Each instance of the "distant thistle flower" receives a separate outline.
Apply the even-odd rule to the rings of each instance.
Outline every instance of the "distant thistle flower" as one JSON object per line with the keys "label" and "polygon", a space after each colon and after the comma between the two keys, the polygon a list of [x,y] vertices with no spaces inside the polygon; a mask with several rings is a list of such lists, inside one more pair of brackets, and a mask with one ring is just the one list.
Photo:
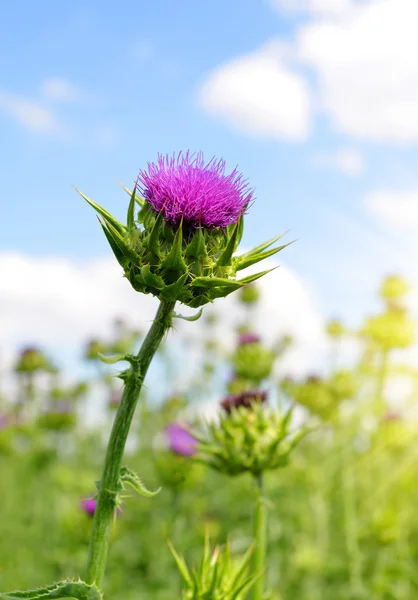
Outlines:
{"label": "distant thistle flower", "polygon": [[195,438],[188,430],[179,424],[174,423],[167,426],[166,433],[170,450],[179,455],[187,457],[192,456],[196,453],[197,440]]}
{"label": "distant thistle flower", "polygon": [[241,333],[239,337],[239,345],[242,345],[254,343],[259,343],[261,340],[260,336],[257,335],[249,332],[245,332],[247,333]]}
{"label": "distant thistle flower", "polygon": [[[97,505],[97,500],[92,498],[84,498],[80,503],[81,507],[86,514],[92,517],[94,516]],[[118,515],[121,514],[121,510],[118,506],[116,512]]]}
{"label": "distant thistle flower", "polygon": [[251,408],[255,404],[261,404],[267,401],[267,391],[253,390],[251,391],[244,391],[238,394],[231,394],[226,397],[221,403],[222,408],[229,414],[232,410],[240,407],[247,408]]}
{"label": "distant thistle flower", "polygon": [[87,498],[81,501],[81,506],[85,513],[89,515],[90,516],[94,516],[97,504],[97,499]]}
{"label": "distant thistle flower", "polygon": [[223,228],[236,223],[252,199],[252,192],[245,181],[235,168],[229,175],[225,175],[225,161],[212,158],[206,165],[202,153],[191,155],[187,153],[171,157],[159,155],[157,163],[148,163],[148,171],[140,171],[137,187],[144,198],[158,214],[162,210],[165,221],[177,226],[182,220],[190,226],[194,228],[204,227],[209,228]]}

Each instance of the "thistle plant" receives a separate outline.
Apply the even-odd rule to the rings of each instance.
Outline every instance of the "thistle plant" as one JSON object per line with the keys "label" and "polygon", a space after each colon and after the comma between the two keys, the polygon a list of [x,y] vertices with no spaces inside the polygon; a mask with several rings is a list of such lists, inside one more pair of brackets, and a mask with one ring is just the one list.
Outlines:
{"label": "thistle plant", "polygon": [[245,473],[251,474],[255,483],[256,492],[254,526],[255,551],[254,556],[254,568],[258,578],[254,585],[254,600],[262,600],[265,593],[266,551],[267,545],[267,502],[264,496],[263,481],[264,473],[287,465],[292,450],[307,433],[308,428],[301,428],[296,432],[291,430],[292,406],[284,414],[265,405],[268,396],[265,392],[253,390],[229,395],[221,402],[222,412],[217,423],[209,424],[204,433],[193,432],[199,442],[195,459],[215,470],[230,476],[235,476]]}
{"label": "thistle plant", "polygon": [[[240,289],[256,280],[269,271],[263,271],[237,280],[238,272],[279,252],[285,246],[271,247],[281,236],[272,239],[241,255],[235,255],[243,233],[244,215],[253,202],[253,192],[237,169],[226,175],[224,161],[213,159],[205,164],[202,154],[181,154],[171,157],[159,157],[157,163],[149,163],[147,169],[140,172],[136,185],[130,193],[126,224],[121,223],[105,209],[82,193],[81,195],[99,214],[101,226],[112,250],[126,277],[136,291],[153,295],[160,301],[156,316],[137,354],[122,353],[102,359],[113,364],[121,360],[129,362],[129,368],[119,374],[124,383],[124,390],[115,417],[107,448],[102,475],[97,485],[97,499],[84,581],[64,581],[40,590],[0,594],[3,600],[14,598],[75,598],[81,600],[95,600],[102,597],[109,542],[115,514],[121,503],[121,495],[126,486],[130,486],[143,496],[150,497],[155,494],[147,490],[138,476],[122,465],[125,446],[143,383],[153,357],[177,315],[174,311],[177,302],[197,308]],[[225,600],[234,596],[223,596]]]}

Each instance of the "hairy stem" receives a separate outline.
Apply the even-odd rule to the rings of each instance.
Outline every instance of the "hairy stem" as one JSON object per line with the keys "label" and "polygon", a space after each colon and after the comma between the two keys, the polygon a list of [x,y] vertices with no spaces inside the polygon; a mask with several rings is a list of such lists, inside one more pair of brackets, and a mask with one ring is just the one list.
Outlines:
{"label": "hairy stem", "polygon": [[116,507],[116,497],[119,490],[119,484],[120,470],[126,442],[143,382],[149,366],[166,332],[171,325],[173,310],[176,302],[170,301],[161,301],[154,321],[144,341],[127,374],[122,399],[116,414],[107,449],[103,472],[98,491],[98,501],[94,517],[87,567],[86,582],[101,588],[105,570],[109,540]]}
{"label": "hairy stem", "polygon": [[254,566],[255,574],[259,576],[256,582],[255,581],[253,600],[262,600],[264,595],[265,587],[266,556],[267,536],[267,509],[263,495],[263,482],[261,474],[255,479],[257,487],[257,494],[255,512],[254,533],[255,541]]}

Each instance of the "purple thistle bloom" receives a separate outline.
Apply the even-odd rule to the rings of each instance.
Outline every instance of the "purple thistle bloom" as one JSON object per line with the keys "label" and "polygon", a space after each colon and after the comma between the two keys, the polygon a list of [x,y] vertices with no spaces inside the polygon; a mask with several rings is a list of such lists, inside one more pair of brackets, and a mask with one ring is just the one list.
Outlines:
{"label": "purple thistle bloom", "polygon": [[[80,503],[82,508],[86,514],[92,517],[94,516],[97,505],[97,500],[92,498],[85,498]],[[118,515],[122,512],[119,506],[116,510],[116,514]]]}
{"label": "purple thistle bloom", "polygon": [[177,226],[183,219],[186,224],[194,228],[204,227],[209,228],[223,228],[236,223],[251,201],[253,192],[248,186],[247,182],[236,169],[228,175],[225,174],[225,161],[212,159],[205,165],[203,154],[191,155],[187,152],[184,156],[181,152],[176,156],[171,157],[159,155],[157,163],[148,163],[148,169],[140,171],[137,184],[138,189],[144,198],[157,213],[162,211],[166,222]]}
{"label": "purple thistle bloom", "polygon": [[248,333],[244,333],[240,334],[239,339],[239,345],[242,345],[254,343],[260,343],[261,339],[258,335],[252,333],[246,332]]}
{"label": "purple thistle bloom", "polygon": [[196,452],[196,447],[198,443],[195,437],[191,435],[187,429],[176,423],[174,423],[167,426],[166,433],[170,450],[177,454],[187,457],[193,456]]}
{"label": "purple thistle bloom", "polygon": [[238,394],[231,394],[226,397],[221,403],[222,408],[224,409],[226,413],[230,414],[232,410],[241,407],[250,409],[252,405],[258,403],[263,404],[267,399],[267,391],[254,390],[252,391],[244,391]]}
{"label": "purple thistle bloom", "polygon": [[87,498],[81,501],[81,507],[83,508],[84,512],[90,516],[94,516],[97,504],[97,499]]}

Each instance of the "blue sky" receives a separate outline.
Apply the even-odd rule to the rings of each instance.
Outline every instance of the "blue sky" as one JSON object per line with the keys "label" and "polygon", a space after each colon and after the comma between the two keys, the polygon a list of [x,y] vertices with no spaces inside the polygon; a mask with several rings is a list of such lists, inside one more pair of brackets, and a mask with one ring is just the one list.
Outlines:
{"label": "blue sky", "polygon": [[[67,2],[16,0],[5,8],[0,23],[0,187],[2,211],[1,253],[18,252],[28,257],[63,257],[81,262],[110,254],[92,211],[76,194],[73,184],[122,218],[127,202],[115,179],[131,185],[140,169],[158,154],[186,149],[224,157],[231,169],[237,164],[256,188],[257,201],[246,220],[245,245],[252,245],[288,229],[298,241],[279,257],[314,290],[321,313],[326,316],[341,315],[355,321],[376,304],[374,292],[382,277],[395,269],[414,279],[411,253],[418,194],[416,92],[410,78],[418,72],[417,58],[408,63],[410,70],[388,79],[388,72],[416,47],[404,47],[415,6],[408,0],[334,0],[294,0],[239,0],[133,2],[73,1]],[[393,52],[389,56],[381,39],[393,28]],[[394,226],[399,200],[410,214]],[[368,25],[372,16],[382,26],[379,34]],[[388,202],[373,196],[379,190],[387,191]],[[263,106],[267,97],[271,97],[271,115]],[[368,55],[369,44],[376,48],[377,57]]]}

